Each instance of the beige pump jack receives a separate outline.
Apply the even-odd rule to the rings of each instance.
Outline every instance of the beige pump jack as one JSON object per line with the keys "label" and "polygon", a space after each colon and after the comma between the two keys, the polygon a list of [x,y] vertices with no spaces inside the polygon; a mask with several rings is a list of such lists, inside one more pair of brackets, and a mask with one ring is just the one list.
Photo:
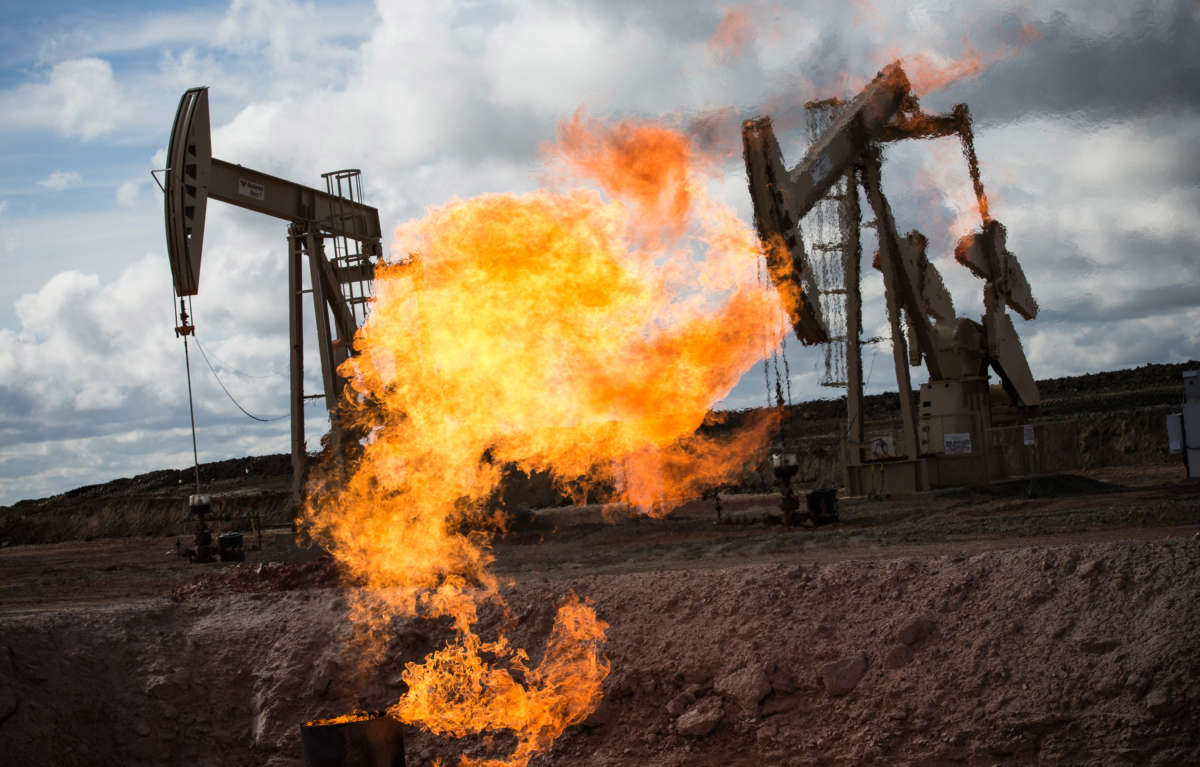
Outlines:
{"label": "beige pump jack", "polygon": [[[1013,404],[1025,414],[1040,404],[1037,387],[1006,306],[1031,321],[1039,309],[1017,258],[1006,249],[1004,226],[990,217],[975,153],[969,112],[958,104],[950,115],[923,114],[898,62],[886,67],[849,103],[836,103],[834,119],[796,167],[787,170],[769,117],[747,121],[743,127],[744,155],[757,230],[765,250],[769,273],[788,309],[796,336],[804,344],[842,342],[846,345],[847,420],[843,443],[846,488],[850,495],[910,493],[940,487],[985,483],[1004,476],[1003,464],[994,455],[988,367],[996,371]],[[983,280],[985,313],[980,322],[956,316],[949,293],[925,252],[926,238],[915,230],[900,238],[881,184],[881,143],[906,139],[925,139],[956,135],[960,138],[981,214],[981,229],[959,241],[954,258]],[[874,213],[879,246],[873,265],[882,272],[903,427],[894,438],[868,440],[864,430],[862,399],[859,187]],[[838,198],[844,251],[845,339],[831,337],[823,318],[811,267],[800,233],[801,220],[840,183]],[[913,402],[909,368],[924,361],[930,380],[920,388],[919,413]]]}
{"label": "beige pump jack", "polygon": [[[323,174],[327,189],[322,191],[212,157],[207,87],[186,90],[177,109],[169,143],[164,186],[165,229],[175,293],[181,298],[198,294],[207,199],[211,198],[287,221],[290,349],[290,402],[293,491],[298,501],[302,498],[307,461],[304,429],[304,400],[323,397],[331,419],[331,435],[338,440],[337,409],[345,384],[336,369],[353,351],[353,336],[366,317],[376,265],[382,257],[380,220],[376,209],[361,203],[360,171],[344,170]],[[304,394],[303,293],[312,292],[324,394]],[[311,288],[303,288],[303,257],[307,256]],[[334,254],[326,254],[325,240],[332,240]]]}

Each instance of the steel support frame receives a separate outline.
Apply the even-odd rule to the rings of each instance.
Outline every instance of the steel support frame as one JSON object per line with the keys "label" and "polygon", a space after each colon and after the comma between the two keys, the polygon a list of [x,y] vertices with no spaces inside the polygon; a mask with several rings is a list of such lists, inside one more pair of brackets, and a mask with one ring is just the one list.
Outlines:
{"label": "steel support frame", "polygon": [[856,166],[851,166],[845,173],[845,194],[841,201],[844,250],[844,284],[846,292],[846,361],[847,401],[846,428],[843,441],[844,449],[844,465],[847,469],[846,486],[850,487],[848,465],[861,462],[861,452],[865,439],[865,427],[863,419],[863,384],[861,346],[861,240],[860,235],[861,215]]}
{"label": "steel support frame", "polygon": [[901,321],[902,287],[900,283],[904,278],[894,220],[882,188],[880,154],[877,146],[872,146],[863,154],[862,163],[863,181],[869,203],[875,215],[879,243],[880,267],[884,280],[886,305],[891,329],[894,365],[903,422],[902,447],[906,460],[914,463],[913,480],[915,485],[911,490],[917,492],[927,489],[927,480],[919,453],[918,427],[914,407],[906,336]]}
{"label": "steel support frame", "polygon": [[289,267],[289,302],[291,439],[294,501],[303,503],[307,465],[307,448],[305,443],[303,316],[303,258],[308,257],[310,281],[326,408],[330,417],[331,435],[335,448],[340,449],[340,426],[337,412],[345,381],[337,370],[349,355],[357,326],[340,290],[332,265],[325,256],[324,236],[315,222],[291,224],[288,231]]}
{"label": "steel support frame", "polygon": [[303,502],[307,467],[307,456],[305,438],[303,374],[303,282],[302,275],[303,241],[306,235],[304,226],[297,224],[291,224],[288,231],[288,286],[290,394],[292,489],[294,503],[298,505]]}

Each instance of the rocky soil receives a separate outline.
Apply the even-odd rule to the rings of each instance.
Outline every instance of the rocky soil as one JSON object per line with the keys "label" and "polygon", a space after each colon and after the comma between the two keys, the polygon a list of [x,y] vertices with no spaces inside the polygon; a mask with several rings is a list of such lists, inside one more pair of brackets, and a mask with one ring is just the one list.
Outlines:
{"label": "rocky soil", "polygon": [[[1164,454],[1160,418],[1178,399],[1178,365],[1043,382],[1044,416],[1071,414],[1060,445],[1079,454],[1086,471],[903,499],[844,502],[839,524],[816,529],[769,524],[779,498],[769,494],[724,496],[724,523],[717,525],[712,501],[688,501],[663,520],[627,518],[605,525],[595,507],[545,508],[494,546],[513,618],[510,637],[537,661],[558,604],[573,591],[591,602],[610,627],[605,650],[613,666],[596,713],[567,732],[535,765],[969,765],[1020,764],[1200,764],[1200,483],[1184,479],[1180,463]],[[80,540],[145,531],[178,532],[191,474],[169,470],[0,509],[0,603],[0,764],[43,765],[179,764],[301,766],[299,724],[314,718],[384,708],[403,693],[400,670],[448,641],[447,625],[417,620],[396,621],[384,663],[365,669],[354,646],[338,570],[317,551],[297,549],[286,531],[270,531],[243,564],[189,565],[173,555],[174,537]],[[236,520],[242,504],[288,519],[287,458],[278,456],[205,466],[205,485],[233,492],[226,516]],[[507,738],[449,740],[409,728],[405,740],[409,765],[454,764],[462,756],[504,755]],[[835,402],[794,407],[789,428],[812,439],[838,420]],[[509,620],[485,607],[479,630],[490,638]],[[23,546],[20,535],[67,542]]]}
{"label": "rocky soil", "polygon": [[[1200,540],[1191,533],[1147,540],[1019,546],[975,553],[813,560],[796,551],[756,564],[699,561],[672,569],[628,563],[621,572],[564,566],[513,575],[505,594],[517,622],[510,635],[536,659],[558,604],[571,591],[587,597],[610,626],[606,650],[613,667],[599,708],[584,724],[570,729],[535,765],[573,765],[1044,764],[1194,764],[1200,760],[1200,604]],[[300,766],[298,724],[313,718],[383,708],[403,691],[398,672],[448,639],[447,626],[418,620],[396,622],[386,664],[363,670],[351,645],[346,603],[328,568],[310,563],[252,565],[213,572],[165,597],[64,611],[23,612],[0,616],[0,727],[8,763],[32,765],[180,764]],[[411,729],[405,736],[410,766],[504,751],[505,739],[450,741]],[[485,608],[480,631],[493,636],[503,616]],[[238,590],[216,593],[220,581]]]}

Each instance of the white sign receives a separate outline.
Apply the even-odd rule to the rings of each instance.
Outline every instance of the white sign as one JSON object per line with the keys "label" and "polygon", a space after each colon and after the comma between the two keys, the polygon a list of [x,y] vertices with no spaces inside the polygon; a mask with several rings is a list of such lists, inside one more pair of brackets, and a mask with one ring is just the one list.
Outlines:
{"label": "white sign", "polygon": [[970,454],[972,451],[971,433],[946,433],[944,436],[944,453],[948,455]]}
{"label": "white sign", "polygon": [[870,444],[873,458],[881,458],[894,457],[895,450],[893,437],[889,436],[879,436],[871,439]]}
{"label": "white sign", "polygon": [[261,201],[265,199],[265,190],[262,184],[243,179],[239,179],[238,184],[238,191],[240,195],[249,197]]}
{"label": "white sign", "polygon": [[1023,428],[1023,444],[1026,446],[1032,446],[1036,444],[1034,427],[1031,425],[1025,425]]}
{"label": "white sign", "polygon": [[1166,421],[1169,444],[1169,452],[1174,453],[1178,453],[1182,452],[1183,446],[1183,418],[1181,413],[1167,414]]}

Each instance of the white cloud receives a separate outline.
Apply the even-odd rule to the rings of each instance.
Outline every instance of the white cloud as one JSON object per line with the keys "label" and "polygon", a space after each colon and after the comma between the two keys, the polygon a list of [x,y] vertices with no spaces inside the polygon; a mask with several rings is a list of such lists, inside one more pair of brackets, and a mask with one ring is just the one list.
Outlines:
{"label": "white cloud", "polygon": [[67,59],[85,56],[107,56],[174,45],[203,43],[207,38],[208,32],[218,20],[212,11],[188,12],[150,12],[137,16],[97,16],[93,14],[79,20],[68,18],[58,19],[53,32],[38,44],[36,60],[40,64],[51,65]]}
{"label": "white cloud", "polygon": [[[209,84],[215,156],[319,187],[321,171],[361,166],[368,202],[379,207],[385,232],[431,205],[484,192],[523,191],[538,184],[537,147],[554,136],[556,122],[581,105],[596,115],[667,115],[682,122],[706,108],[780,112],[823,94],[814,86],[869,76],[889,55],[895,39],[945,58],[962,53],[962,29],[983,36],[1003,7],[952,3],[931,14],[899,4],[855,20],[851,3],[797,10],[755,5],[763,29],[742,57],[719,65],[706,47],[721,6],[557,2],[409,4],[381,1],[377,8],[234,0],[224,10],[126,17],[91,29],[75,26],[47,39],[32,80],[0,92],[0,130],[35,130],[83,140],[141,146],[157,169],[165,165],[165,135],[182,89]],[[134,177],[142,168],[122,168],[105,182],[104,202],[92,211],[14,217],[11,208],[0,222],[0,254],[6,255],[5,304],[15,307],[8,328],[0,327],[0,397],[25,396],[31,381],[47,382],[26,410],[59,437],[46,438],[32,421],[4,437],[51,463],[60,448],[86,472],[45,468],[30,494],[190,460],[173,416],[186,413],[180,342],[172,335],[158,188]],[[1131,286],[1155,289],[1186,280],[1189,264],[1170,261],[1179,244],[1131,245],[1128,238],[1168,236],[1196,243],[1200,191],[1179,182],[1200,132],[1189,112],[1163,126],[1149,118],[1100,127],[1047,118],[1003,125],[976,123],[984,178],[1042,306],[1081,318],[1083,306],[1125,318],[1082,323],[1052,316],[1017,325],[1039,377],[1128,361],[1130,353],[1186,355],[1197,350],[1197,318],[1184,307],[1156,327],[1128,305]],[[286,379],[237,376],[286,370],[285,224],[214,202],[209,207],[200,295],[194,302],[200,336],[236,397],[253,412],[275,415],[287,410]],[[287,450],[286,421],[269,437],[250,436],[210,376],[193,348],[199,416],[213,446],[219,427],[225,439],[207,458]],[[900,228],[945,229],[955,214],[941,194],[892,193],[923,160],[906,161],[891,147],[885,178]],[[933,253],[964,315],[980,311],[980,282],[949,260],[950,238],[942,235]],[[832,393],[816,386],[820,351],[789,345],[794,395],[800,399]],[[1128,11],[1116,0],[1107,0],[1099,12],[1077,14],[1098,35],[1128,30]],[[739,157],[723,167],[717,193],[750,219]],[[880,279],[866,267],[867,333],[887,335]],[[85,456],[104,452],[105,437],[79,436],[85,428],[129,437],[130,453],[119,466]],[[864,354],[876,392],[893,378],[890,349],[882,344]],[[756,367],[726,402],[756,404],[763,400],[761,370]],[[784,151],[791,164],[803,153],[803,136],[792,135]],[[37,262],[10,257],[36,247],[49,255]],[[316,355],[309,356],[310,391],[318,391]],[[75,163],[91,183],[101,174]],[[950,172],[965,181],[960,157]]]}
{"label": "white cloud", "polygon": [[[62,271],[14,302],[17,327],[0,331],[0,503],[106,478],[158,468],[168,459],[185,466],[184,454],[173,452],[186,435],[172,431],[188,421],[182,342],[174,336],[168,265],[161,246],[107,278],[75,268]],[[199,296],[191,302],[198,336],[223,382],[242,405],[255,414],[270,417],[288,413],[288,368],[285,223],[217,204],[210,213]],[[289,447],[287,419],[263,425],[247,419],[228,401],[193,342],[190,361],[203,460],[215,460],[234,454],[285,452]],[[320,392],[314,328],[307,317],[307,392]],[[44,468],[23,477],[5,479],[5,461],[22,461],[42,453]],[[129,453],[114,459],[110,441],[133,429],[155,435],[133,441]],[[310,445],[329,427],[315,405],[308,425]],[[108,457],[83,459],[66,470],[61,463],[77,449]],[[155,225],[146,235],[158,244],[163,234]],[[101,221],[92,233],[99,243],[105,239]]]}
{"label": "white cloud", "polygon": [[117,187],[116,194],[117,203],[122,207],[129,208],[137,205],[140,198],[140,192],[144,182],[136,181],[127,181],[122,183]]}
{"label": "white cloud", "polygon": [[42,179],[37,182],[39,186],[52,190],[59,191],[78,186],[82,183],[81,175],[75,171],[52,171],[46,178]]}
{"label": "white cloud", "polygon": [[102,59],[90,57],[63,61],[53,65],[42,81],[23,84],[0,95],[0,110],[5,116],[5,122],[28,129],[50,127],[69,137],[90,140],[110,132],[116,127],[120,110],[125,107],[110,64]]}
{"label": "white cloud", "polygon": [[526,6],[516,18],[490,31],[484,55],[491,65],[487,68],[491,90],[503,102],[530,105],[543,114],[558,117],[585,103],[595,111],[605,112],[614,107],[666,111],[677,99],[671,98],[664,104],[662,83],[677,79],[682,50],[657,46],[652,30],[633,26],[598,24],[596,19],[571,11],[569,7]]}

